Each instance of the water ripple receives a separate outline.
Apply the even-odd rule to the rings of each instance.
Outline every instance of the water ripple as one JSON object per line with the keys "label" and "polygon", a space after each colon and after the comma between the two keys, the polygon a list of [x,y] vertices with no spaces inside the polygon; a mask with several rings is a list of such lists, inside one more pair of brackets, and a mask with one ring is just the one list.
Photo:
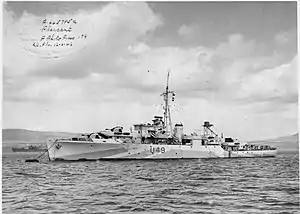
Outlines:
{"label": "water ripple", "polygon": [[45,160],[41,163],[24,163],[25,157],[18,157],[10,158],[8,153],[3,160],[2,193],[2,213],[57,213],[201,213],[296,213],[299,209],[299,155],[280,155],[275,158],[260,159],[194,160],[155,161],[125,161],[111,162],[107,161],[66,163],[50,163]]}

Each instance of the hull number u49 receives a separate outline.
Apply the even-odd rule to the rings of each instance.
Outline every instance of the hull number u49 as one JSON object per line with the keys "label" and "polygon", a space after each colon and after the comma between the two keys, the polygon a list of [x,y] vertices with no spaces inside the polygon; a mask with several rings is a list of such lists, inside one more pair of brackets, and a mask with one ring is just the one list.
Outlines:
{"label": "hull number u49", "polygon": [[150,151],[152,154],[157,153],[165,153],[165,148],[163,147],[154,147],[150,146]]}

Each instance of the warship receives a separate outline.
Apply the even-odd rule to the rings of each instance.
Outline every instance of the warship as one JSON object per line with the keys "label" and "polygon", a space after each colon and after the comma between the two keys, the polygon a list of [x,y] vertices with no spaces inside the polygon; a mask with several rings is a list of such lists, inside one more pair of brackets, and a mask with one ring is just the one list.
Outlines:
{"label": "warship", "polygon": [[42,148],[38,146],[32,145],[27,146],[29,147],[16,147],[12,148],[12,151],[15,152],[43,152],[47,150],[46,148]]}
{"label": "warship", "polygon": [[68,138],[50,139],[46,141],[48,156],[50,161],[60,161],[105,160],[140,160],[144,159],[148,160],[155,159],[191,159],[214,158],[234,158],[257,157],[275,157],[277,153],[277,149],[273,148],[268,145],[258,146],[243,143],[236,139],[220,136],[212,130],[213,124],[206,120],[202,126],[203,130],[203,134],[193,133],[189,135],[184,133],[184,125],[181,123],[176,123],[173,128],[171,116],[170,104],[175,98],[175,92],[169,90],[169,71],[167,77],[167,81],[165,90],[161,95],[164,101],[163,108],[164,113],[163,116],[154,116],[153,122],[145,123],[135,124],[129,132],[123,132],[123,127],[119,126],[101,131],[92,133],[84,134],[76,137]]}

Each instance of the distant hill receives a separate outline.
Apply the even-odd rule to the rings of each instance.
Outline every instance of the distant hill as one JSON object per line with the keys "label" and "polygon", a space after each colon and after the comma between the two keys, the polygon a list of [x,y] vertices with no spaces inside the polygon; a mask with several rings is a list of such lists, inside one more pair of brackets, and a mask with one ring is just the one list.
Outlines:
{"label": "distant hill", "polygon": [[[46,139],[50,138],[69,137],[75,136],[80,133],[57,132],[39,131],[34,131],[22,129],[2,129],[2,137],[3,147],[7,147],[16,146],[22,144],[44,144]],[[299,138],[298,133],[289,136],[285,136],[273,139],[262,140],[258,141],[254,141],[248,142],[254,144],[267,144],[278,149],[279,152],[299,152]]]}
{"label": "distant hill", "polygon": [[267,144],[273,147],[274,147],[278,148],[278,152],[299,152],[299,134],[297,133],[292,135],[280,137],[272,139],[261,140],[259,141],[253,141],[249,143],[256,144]]}
{"label": "distant hill", "polygon": [[3,129],[2,132],[2,141],[4,144],[11,143],[45,143],[45,140],[49,138],[60,137],[66,137],[78,135],[78,133],[57,132],[39,131],[34,131],[22,129]]}

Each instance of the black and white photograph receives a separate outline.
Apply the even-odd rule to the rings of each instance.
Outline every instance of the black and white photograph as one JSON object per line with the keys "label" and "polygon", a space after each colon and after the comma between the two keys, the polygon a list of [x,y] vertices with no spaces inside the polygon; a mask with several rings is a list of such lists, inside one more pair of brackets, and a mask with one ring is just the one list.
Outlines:
{"label": "black and white photograph", "polygon": [[292,1],[76,1],[2,1],[2,187],[2,214],[68,213],[105,214],[109,213],[186,214],[200,213],[209,214],[294,214],[300,211],[299,188],[298,73],[298,1]]}

